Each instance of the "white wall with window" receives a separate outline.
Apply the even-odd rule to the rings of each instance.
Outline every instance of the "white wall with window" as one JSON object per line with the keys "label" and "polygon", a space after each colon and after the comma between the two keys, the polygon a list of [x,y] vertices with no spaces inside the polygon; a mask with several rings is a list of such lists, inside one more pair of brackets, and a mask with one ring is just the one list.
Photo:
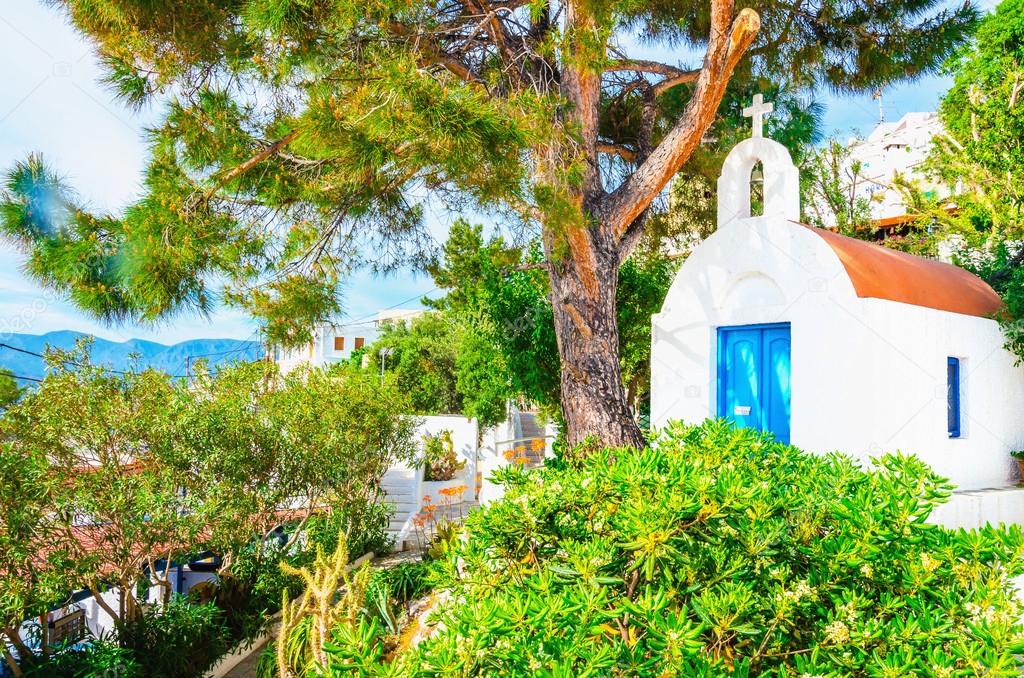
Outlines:
{"label": "white wall with window", "polygon": [[375,321],[349,324],[322,324],[314,330],[312,343],[290,350],[276,349],[273,357],[285,373],[302,364],[308,364],[317,367],[332,364],[349,359],[355,351],[369,346],[379,337],[379,328]]}
{"label": "white wall with window", "polygon": [[[993,317],[1002,303],[991,287],[965,270],[796,223],[800,198],[788,154],[782,146],[762,137],[742,141],[727,158],[719,186],[719,227],[683,264],[652,327],[652,422],[656,427],[676,418],[692,423],[719,416],[773,433],[799,447],[819,454],[839,450],[866,462],[888,451],[915,454],[964,490],[1009,487],[1017,482],[1016,466],[1009,453],[1024,446],[1024,371],[1005,348],[1001,329]],[[766,196],[763,216],[750,216],[749,171],[760,160],[764,165]]]}

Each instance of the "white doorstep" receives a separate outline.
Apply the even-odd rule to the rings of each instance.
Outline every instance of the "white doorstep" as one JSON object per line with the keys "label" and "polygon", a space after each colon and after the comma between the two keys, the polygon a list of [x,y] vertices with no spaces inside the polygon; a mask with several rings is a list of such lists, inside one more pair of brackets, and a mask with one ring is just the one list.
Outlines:
{"label": "white doorstep", "polygon": [[1013,524],[1024,525],[1024,487],[1008,487],[954,492],[946,503],[937,507],[929,518],[928,522],[951,528],[979,528],[986,525]]}

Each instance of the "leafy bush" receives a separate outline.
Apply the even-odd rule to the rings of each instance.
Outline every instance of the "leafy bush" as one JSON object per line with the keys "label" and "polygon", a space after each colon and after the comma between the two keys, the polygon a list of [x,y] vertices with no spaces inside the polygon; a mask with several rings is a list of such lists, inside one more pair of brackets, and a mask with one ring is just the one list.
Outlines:
{"label": "leafy bush", "polygon": [[392,567],[378,569],[373,572],[368,587],[368,592],[374,594],[379,591],[383,591],[398,603],[406,603],[423,595],[429,588],[426,564],[421,561],[409,561],[396,564]]}
{"label": "leafy bush", "polygon": [[[302,580],[278,567],[282,561],[293,567],[302,567],[313,563],[318,547],[326,552],[334,552],[343,536],[348,551],[354,559],[371,552],[382,553],[389,551],[392,545],[387,529],[392,509],[389,503],[353,502],[333,511],[311,516],[302,528],[304,535],[285,550],[279,542],[272,540],[260,547],[258,539],[240,550],[228,573],[221,573],[216,589],[216,604],[224,612],[233,640],[252,639],[266,630],[270,616],[280,609],[283,594],[286,590],[294,594],[302,590]],[[289,530],[297,529],[297,521],[288,526]]]}
{"label": "leafy bush", "polygon": [[344,511],[336,510],[329,513],[312,516],[305,527],[308,537],[306,549],[311,558],[317,544],[328,552],[334,552],[340,535],[345,535],[348,552],[354,560],[369,552],[382,553],[389,551],[392,545],[387,529],[393,509],[386,501],[375,503],[354,503],[346,506]]}
{"label": "leafy bush", "polygon": [[45,657],[39,656],[25,663],[24,672],[26,678],[141,678],[143,674],[130,649],[120,647],[112,638],[104,637],[90,640],[79,647],[68,648]]}
{"label": "leafy bush", "polygon": [[719,421],[696,427],[671,425],[648,450],[598,450],[572,467],[504,471],[505,498],[469,516],[466,536],[437,564],[443,602],[431,617],[437,624],[433,635],[389,663],[382,663],[377,624],[340,626],[334,637],[332,667],[337,675],[358,666],[364,674],[393,675],[907,676],[1018,675],[1022,608],[1009,580],[1023,572],[1024,538],[1019,527],[956,532],[923,522],[948,495],[952,487],[913,456],[887,455],[865,470],[844,454],[815,456]]}
{"label": "leafy bush", "polygon": [[141,618],[124,625],[119,637],[121,645],[132,649],[144,675],[166,678],[190,678],[203,675],[229,648],[229,632],[221,611],[213,603],[192,604],[183,596],[174,596],[164,609],[148,607]]}
{"label": "leafy bush", "polygon": [[277,565],[285,556],[277,542],[259,549],[255,541],[240,551],[229,572],[221,572],[218,576],[214,601],[223,612],[233,640],[253,639],[266,630],[270,616],[280,608],[282,593],[288,589],[295,591],[301,587],[301,580],[281,571]]}

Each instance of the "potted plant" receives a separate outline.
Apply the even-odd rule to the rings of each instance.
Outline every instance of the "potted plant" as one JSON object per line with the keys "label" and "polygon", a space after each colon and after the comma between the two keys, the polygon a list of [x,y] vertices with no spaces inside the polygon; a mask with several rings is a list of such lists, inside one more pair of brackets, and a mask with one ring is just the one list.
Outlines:
{"label": "potted plant", "polygon": [[1010,453],[1012,457],[1016,460],[1018,466],[1019,472],[1019,484],[1024,484],[1024,450],[1015,450]]}
{"label": "potted plant", "polygon": [[423,494],[433,497],[442,496],[452,497],[452,488],[462,485],[465,489],[465,479],[462,472],[466,467],[466,459],[460,459],[455,450],[455,443],[452,438],[452,430],[443,430],[434,435],[428,434],[423,436]]}
{"label": "potted plant", "polygon": [[454,448],[453,435],[450,430],[444,430],[435,435],[426,435],[423,439],[423,465],[424,471],[423,494],[433,496],[451,495],[450,489],[461,485],[465,487],[465,480],[460,472],[466,467],[466,460],[459,458]]}

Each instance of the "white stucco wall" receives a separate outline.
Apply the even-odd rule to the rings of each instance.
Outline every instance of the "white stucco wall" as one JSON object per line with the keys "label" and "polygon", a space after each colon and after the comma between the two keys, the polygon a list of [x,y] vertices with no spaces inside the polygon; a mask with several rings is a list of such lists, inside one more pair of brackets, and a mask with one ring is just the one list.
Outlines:
{"label": "white stucco wall", "polygon": [[[652,423],[657,427],[674,418],[694,423],[717,414],[716,371],[717,328],[721,326],[791,322],[792,444],[815,453],[842,450],[862,460],[895,450],[915,454],[964,489],[1008,486],[1016,481],[1016,467],[1008,451],[1024,448],[1024,369],[1015,367],[996,321],[878,299],[858,298],[841,262],[824,240],[806,228],[777,216],[733,219],[695,250],[679,271],[661,312],[652,319]],[[947,432],[946,366],[949,355],[962,359],[962,438],[950,439]]]}
{"label": "white stucco wall", "polygon": [[482,481],[478,499],[480,505],[486,505],[501,498],[504,494],[504,486],[490,481],[496,471],[507,466],[512,462],[503,455],[513,444],[517,437],[515,421],[516,415],[514,406],[509,405],[509,414],[505,421],[486,432],[483,445],[480,451],[480,459],[478,468]]}
{"label": "white stucco wall", "polygon": [[[276,349],[273,356],[284,374],[301,365],[309,365],[315,367],[321,367],[349,359],[356,348],[356,340],[361,339],[363,347],[368,347],[378,339],[381,330],[373,323],[364,323],[348,325],[324,323],[314,329],[312,342],[302,347],[291,349]],[[344,348],[340,350],[335,349],[335,341],[337,337],[344,337]]]}

